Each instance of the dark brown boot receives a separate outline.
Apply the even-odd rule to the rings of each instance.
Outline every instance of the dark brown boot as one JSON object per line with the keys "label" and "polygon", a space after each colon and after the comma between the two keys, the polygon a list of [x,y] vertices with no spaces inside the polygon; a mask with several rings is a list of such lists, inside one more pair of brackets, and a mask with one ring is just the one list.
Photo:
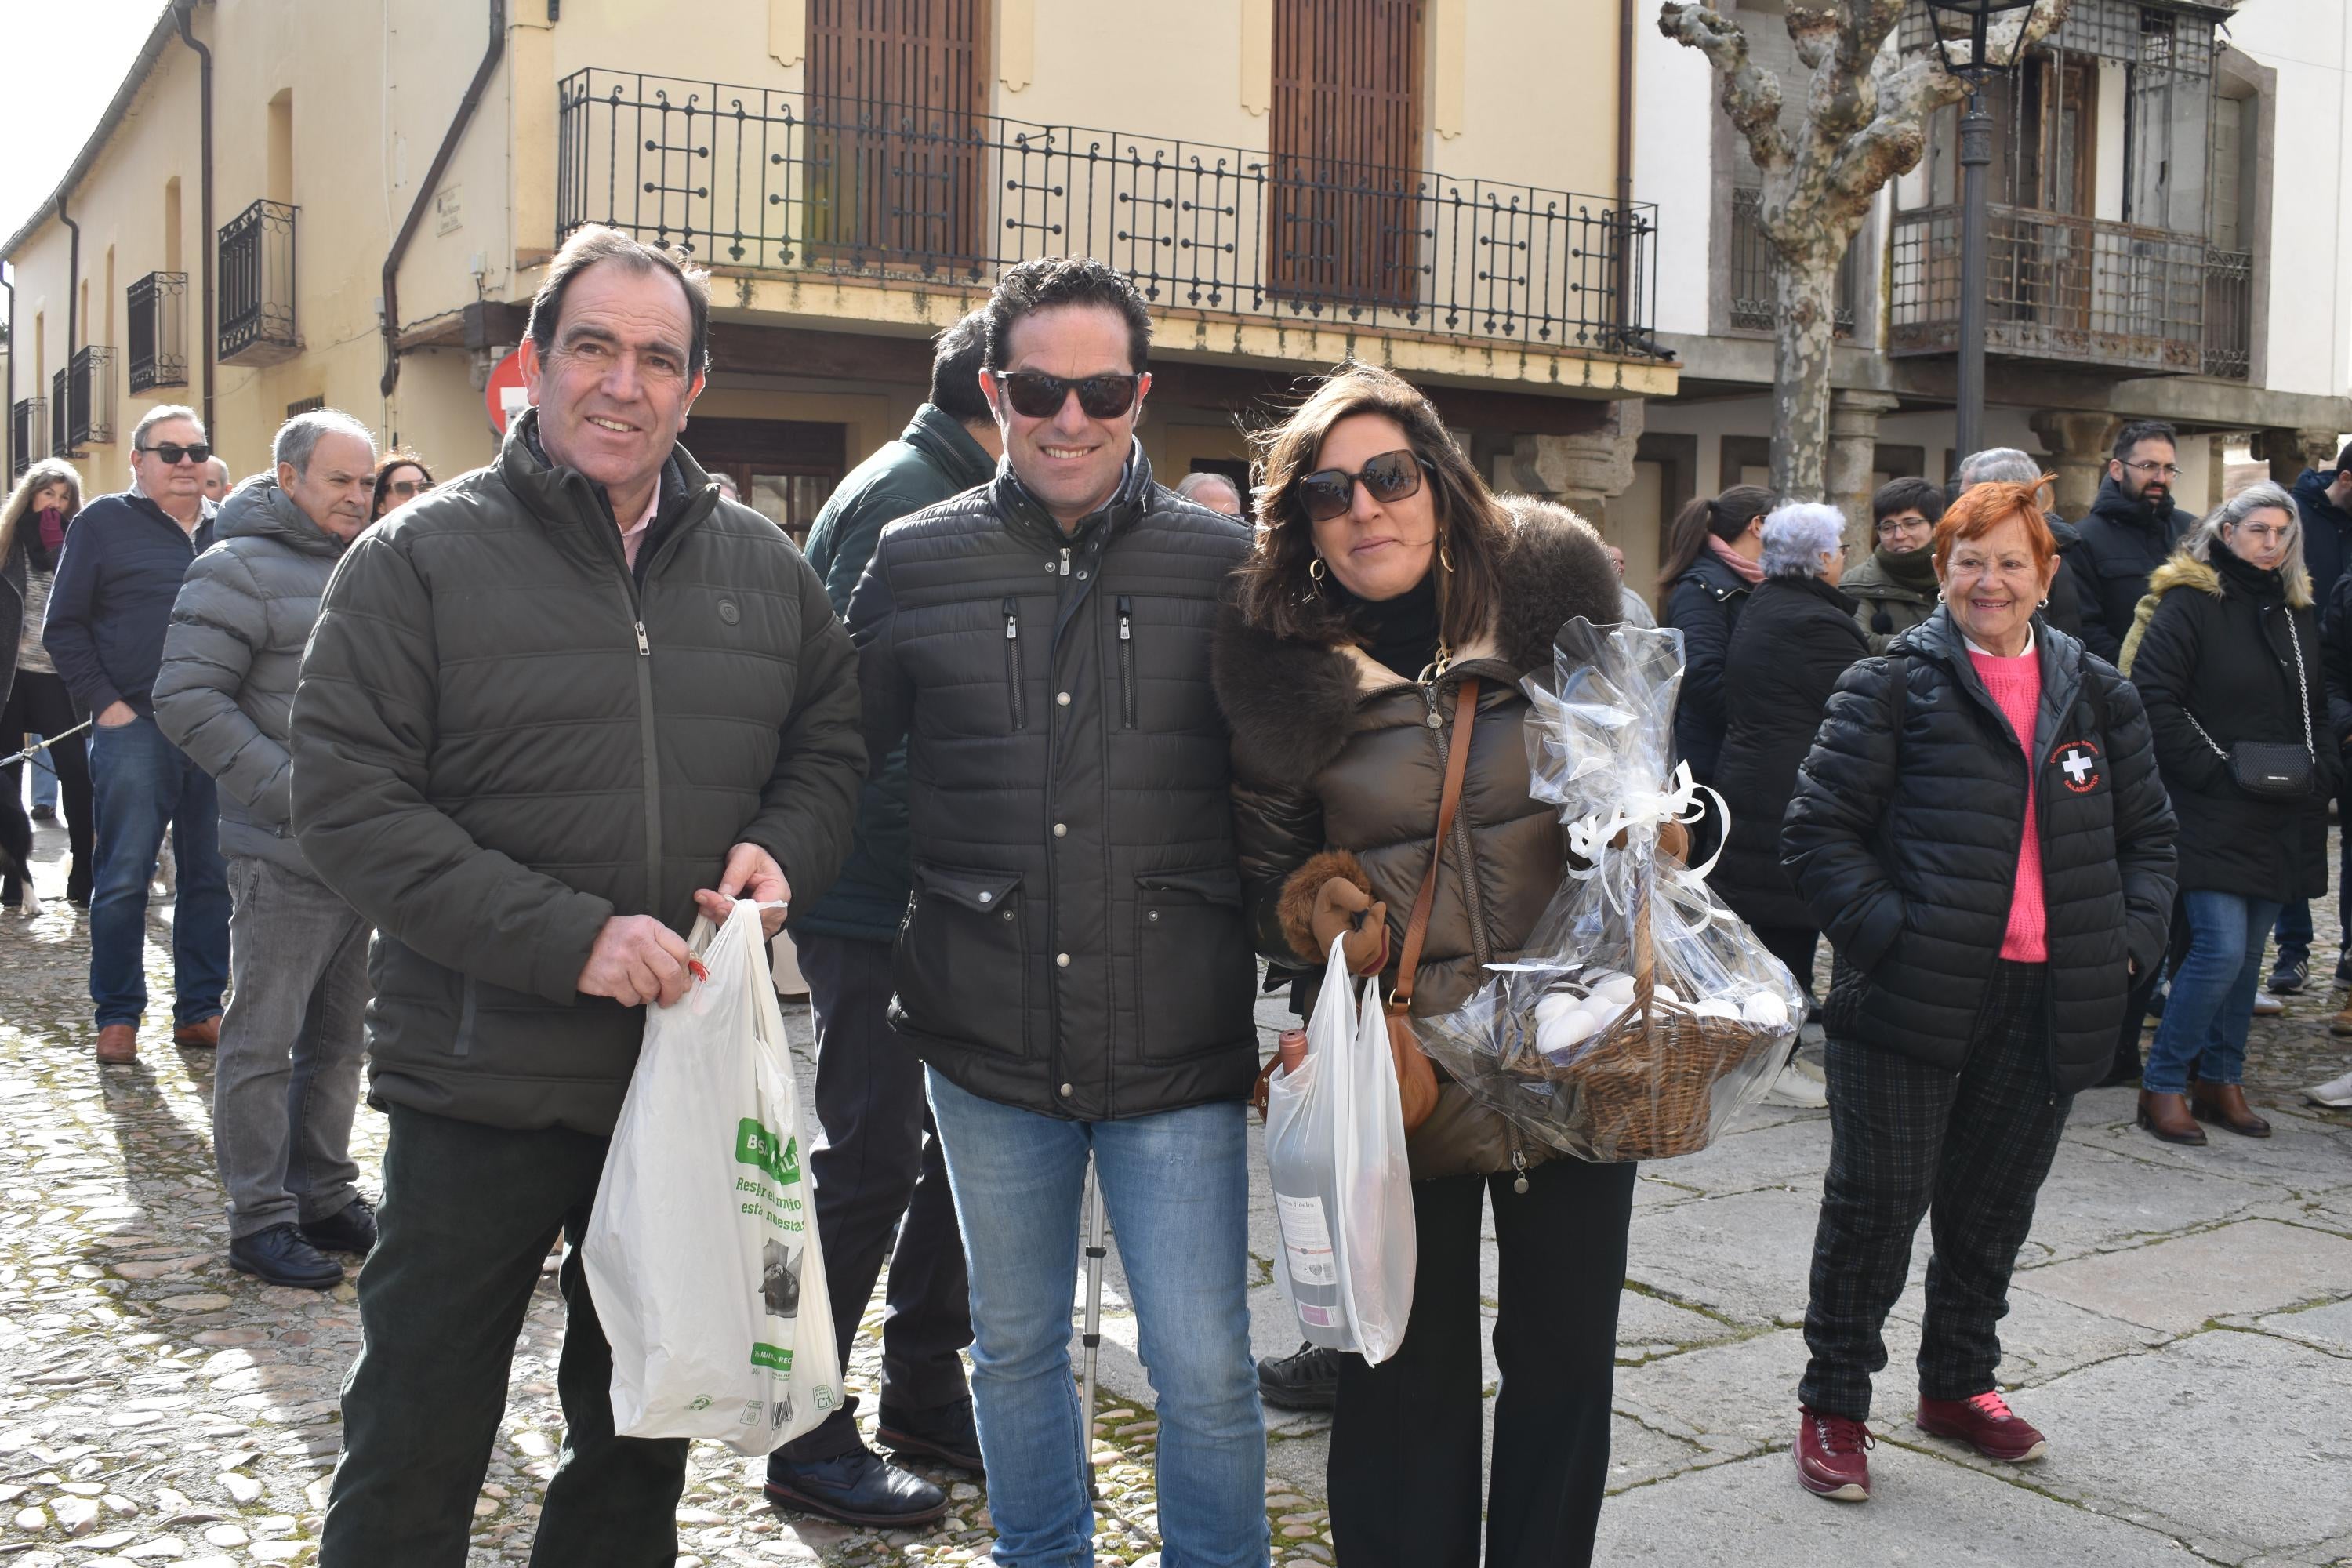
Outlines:
{"label": "dark brown boot", "polygon": [[2195,1119],[2215,1122],[2242,1136],[2252,1138],[2269,1138],[2272,1134],[2272,1125],[2250,1108],[2240,1084],[2191,1083],[2190,1110]]}
{"label": "dark brown boot", "polygon": [[2207,1136],[2191,1113],[2187,1096],[2176,1093],[2159,1093],[2143,1089],[2138,1096],[2137,1121],[2139,1126],[2149,1131],[2161,1141],[2200,1147],[2208,1142]]}

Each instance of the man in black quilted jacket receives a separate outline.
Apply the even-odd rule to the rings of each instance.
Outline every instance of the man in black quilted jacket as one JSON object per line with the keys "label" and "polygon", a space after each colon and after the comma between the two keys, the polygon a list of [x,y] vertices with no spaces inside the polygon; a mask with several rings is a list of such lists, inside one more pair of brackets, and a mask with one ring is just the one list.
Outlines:
{"label": "man in black quilted jacket", "polygon": [[1083,1182],[1092,1154],[1139,1321],[1140,1349],[1158,1395],[1160,1524],[1170,1562],[1259,1568],[1267,1561],[1262,1418],[1248,1339],[1244,1102],[1256,1068],[1253,962],[1233,840],[1227,734],[1210,686],[1211,627],[1225,580],[1249,547],[1247,528],[1155,485],[1134,433],[1148,390],[1149,317],[1129,280],[1099,261],[1073,258],[1024,262],[1003,274],[988,305],[987,389],[1006,455],[992,482],[886,528],[850,605],[868,752],[881,757],[905,741],[910,782],[910,898],[893,956],[892,1026],[922,1058],[965,1244],[972,1307],[973,1401],[1002,1562],[1087,1562],[1093,1532],[1068,1350]]}
{"label": "man in black quilted jacket", "polygon": [[558,1383],[567,1430],[539,1524],[536,1561],[646,1568],[673,1562],[687,1443],[616,1436],[608,1395],[612,1363],[577,1251],[643,1034],[646,1005],[677,1001],[688,985],[684,931],[698,911],[723,919],[737,895],[771,902],[822,893],[844,860],[863,764],[852,650],[813,570],[768,519],[729,500],[677,442],[706,368],[709,308],[702,278],[668,252],[593,226],[575,233],[549,266],[520,353],[530,398],[492,465],[444,486],[364,532],[330,582],[292,710],[293,811],[300,848],[320,877],[376,926],[368,1023],[372,1100],[390,1113],[378,1245],[358,1285],[364,1346],[344,1386],[344,1444],[320,1545],[322,1568],[459,1568],[500,1413],[515,1339],[551,1242],[571,1239],[561,1279],[569,1321]]}

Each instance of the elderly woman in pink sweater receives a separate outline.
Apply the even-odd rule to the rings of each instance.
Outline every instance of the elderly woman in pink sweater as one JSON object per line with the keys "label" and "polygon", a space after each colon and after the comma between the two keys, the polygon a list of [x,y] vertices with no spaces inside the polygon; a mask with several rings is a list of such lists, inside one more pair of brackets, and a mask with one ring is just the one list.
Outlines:
{"label": "elderly woman in pink sweater", "polygon": [[1919,1428],[2009,1463],[2042,1458],[2045,1436],[2008,1407],[1995,1382],[2008,1284],[2075,1092],[2095,1083],[2109,1063],[2132,975],[2155,964],[2164,946],[2175,885],[2174,820],[2157,771],[2148,724],[2132,685],[2039,616],[2058,563],[2037,486],[1988,482],[1956,500],[1934,532],[1938,609],[1840,679],[1783,821],[1782,860],[1837,952],[1837,972],[1823,1015],[1832,1143],[1815,1243],[1796,1461],[1805,1489],[1840,1501],[1867,1499],[1871,1379],[1886,1365],[1881,1326],[1904,1286],[1917,1223],[1933,1216],[1916,1418]]}

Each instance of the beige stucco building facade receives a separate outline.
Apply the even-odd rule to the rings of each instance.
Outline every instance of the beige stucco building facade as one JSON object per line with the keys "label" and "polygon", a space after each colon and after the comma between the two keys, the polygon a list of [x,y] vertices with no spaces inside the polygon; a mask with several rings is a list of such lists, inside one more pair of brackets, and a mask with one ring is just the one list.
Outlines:
{"label": "beige stucco building facade", "polygon": [[1002,264],[1031,256],[1089,251],[1135,273],[1159,316],[1147,448],[1162,478],[1244,460],[1241,424],[1267,416],[1297,379],[1352,355],[1395,365],[1425,384],[1479,460],[1508,487],[1595,497],[1630,452],[1641,398],[1672,394],[1676,370],[1649,344],[1660,237],[1653,210],[1632,205],[1618,0],[971,0],[919,7],[830,0],[709,0],[687,21],[665,0],[184,0],[164,8],[102,125],[40,211],[19,215],[3,249],[15,277],[10,462],[65,449],[98,492],[126,483],[131,429],[158,402],[208,408],[215,444],[239,476],[257,469],[287,414],[319,402],[349,411],[450,476],[494,453],[482,383],[520,336],[527,303],[562,236],[592,220],[685,246],[714,273],[713,374],[685,441],[787,526],[803,525],[842,471],[898,431],[923,396],[929,335],[975,304]]}

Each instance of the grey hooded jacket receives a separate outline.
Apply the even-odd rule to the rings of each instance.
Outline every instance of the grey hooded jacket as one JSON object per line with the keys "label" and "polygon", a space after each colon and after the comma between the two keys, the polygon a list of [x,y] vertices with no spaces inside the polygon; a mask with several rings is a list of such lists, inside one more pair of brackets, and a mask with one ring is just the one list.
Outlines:
{"label": "grey hooded jacket", "polygon": [[220,787],[220,848],[225,855],[254,857],[299,874],[311,874],[292,833],[288,728],[299,663],[331,575],[346,548],[345,542],[310,520],[268,473],[248,479],[226,500],[214,523],[215,543],[189,566],[173,609],[152,697],[158,726]]}

